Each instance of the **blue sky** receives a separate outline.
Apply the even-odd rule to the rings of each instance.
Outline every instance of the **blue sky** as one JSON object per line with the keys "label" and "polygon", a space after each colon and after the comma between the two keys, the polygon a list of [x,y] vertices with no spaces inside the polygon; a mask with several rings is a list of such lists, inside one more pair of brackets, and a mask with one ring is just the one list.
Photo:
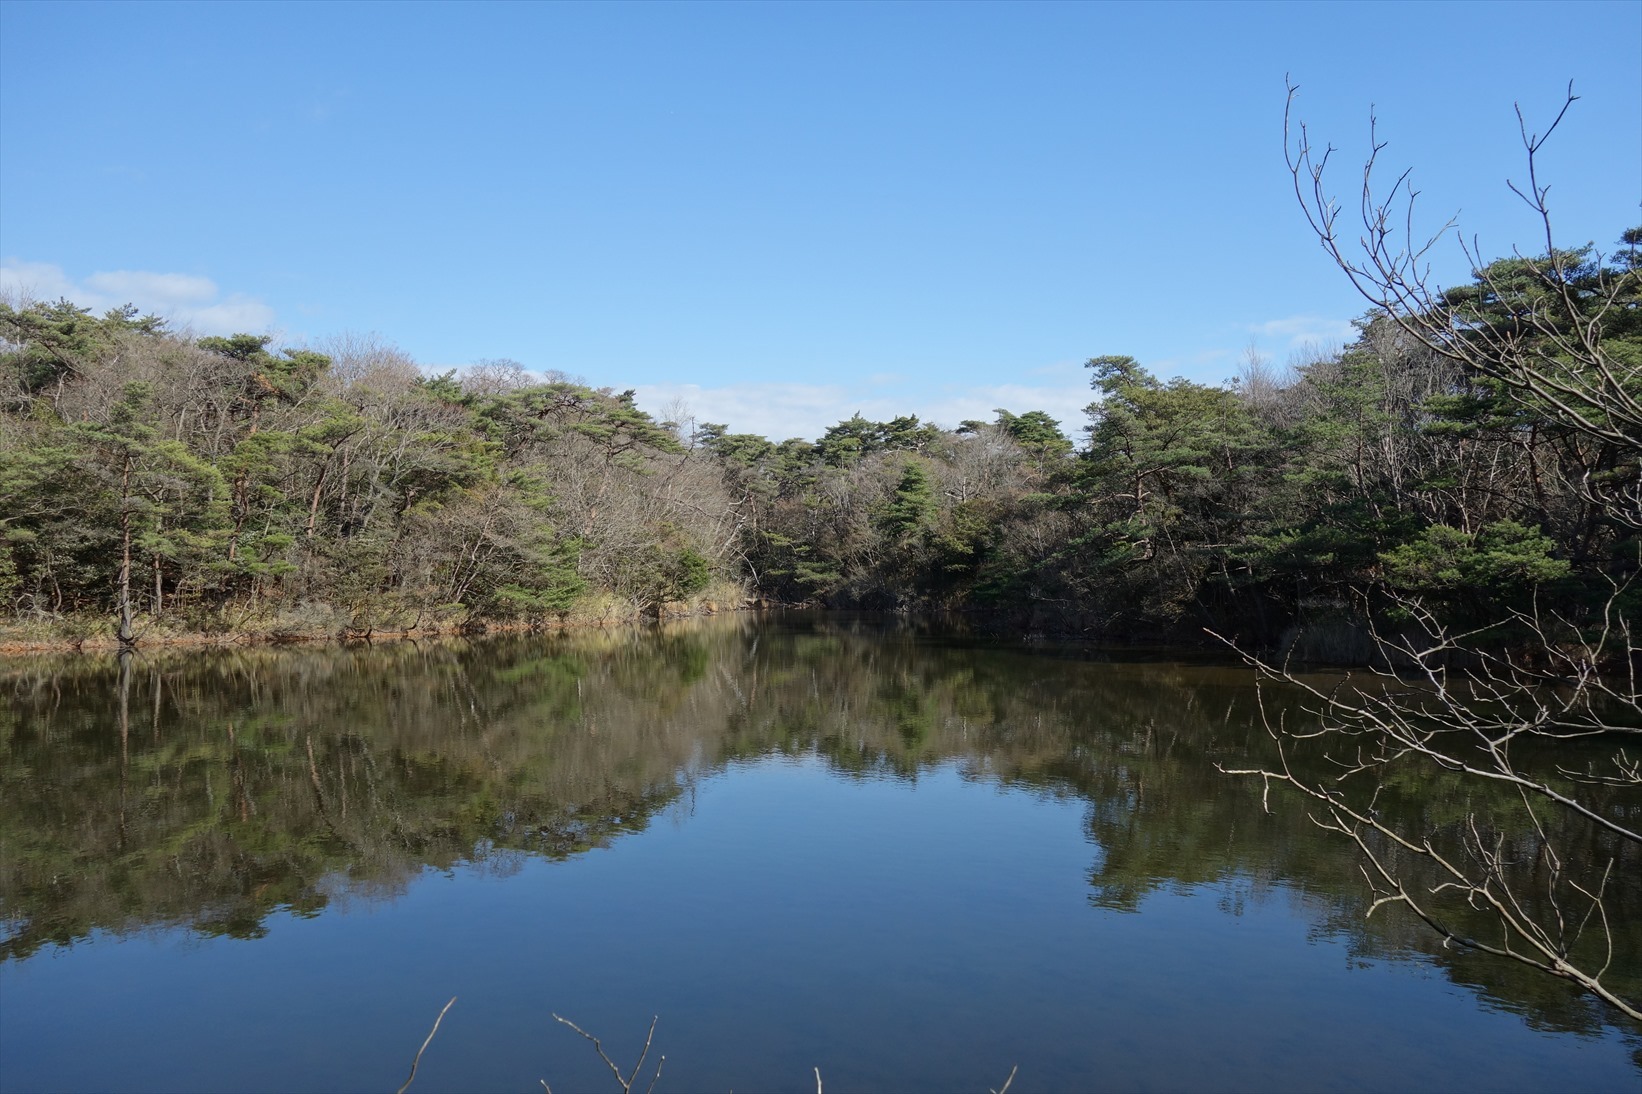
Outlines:
{"label": "blue sky", "polygon": [[[1250,343],[1279,363],[1308,341],[1339,340],[1364,307],[1310,237],[1290,190],[1280,144],[1285,72],[1301,86],[1298,110],[1316,136],[1339,145],[1338,192],[1351,199],[1374,104],[1390,165],[1412,167],[1428,228],[1455,213],[1489,256],[1536,244],[1536,224],[1504,184],[1523,175],[1513,102],[1541,124],[1553,117],[1570,78],[1581,98],[1543,157],[1561,241],[1607,246],[1642,214],[1642,4],[598,4],[103,4],[6,0],[0,4],[0,271],[5,289],[105,306],[129,299],[203,332],[272,331],[287,345],[374,331],[434,370],[500,357],[640,392],[641,405],[662,412],[680,398],[696,417],[774,436],[809,435],[858,409],[875,418],[910,412],[951,425],[995,408],[1048,410],[1076,430],[1089,397],[1085,358],[1127,352],[1160,373],[1217,382],[1233,374]],[[1467,270],[1456,242],[1437,250],[1437,277],[1462,281]]]}

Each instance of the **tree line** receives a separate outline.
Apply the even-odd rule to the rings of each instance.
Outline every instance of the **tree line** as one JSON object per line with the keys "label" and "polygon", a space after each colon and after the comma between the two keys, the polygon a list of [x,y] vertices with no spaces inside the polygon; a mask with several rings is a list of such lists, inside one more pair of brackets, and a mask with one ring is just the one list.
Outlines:
{"label": "tree line", "polygon": [[[1361,657],[1361,621],[1407,595],[1459,622],[1498,619],[1535,601],[1592,612],[1638,565],[1637,525],[1624,506],[1638,492],[1639,431],[1618,412],[1572,422],[1556,391],[1518,384],[1430,343],[1389,308],[1370,311],[1347,346],[1313,352],[1282,370],[1252,358],[1237,378],[1218,385],[1159,378],[1130,356],[1092,358],[1088,421],[1075,433],[1040,410],[939,427],[910,415],[879,423],[855,414],[814,440],[772,440],[712,423],[660,421],[635,406],[634,396],[498,360],[435,376],[378,339],[344,338],[316,347],[276,347],[268,336],[193,337],[129,306],[98,315],[67,301],[0,303],[0,607],[13,634],[115,634],[126,644],[159,633],[329,634],[637,616],[687,604],[764,600],[892,610],[985,610],[1019,629],[1155,640],[1196,640],[1205,629],[1268,649],[1287,643],[1306,656]],[[1603,360],[1626,365],[1617,393],[1634,401],[1642,347],[1642,230],[1631,228],[1608,258],[1589,248],[1495,262],[1440,298],[1451,337],[1480,351],[1554,294],[1571,329],[1586,315]],[[1557,360],[1557,330],[1519,337]]]}

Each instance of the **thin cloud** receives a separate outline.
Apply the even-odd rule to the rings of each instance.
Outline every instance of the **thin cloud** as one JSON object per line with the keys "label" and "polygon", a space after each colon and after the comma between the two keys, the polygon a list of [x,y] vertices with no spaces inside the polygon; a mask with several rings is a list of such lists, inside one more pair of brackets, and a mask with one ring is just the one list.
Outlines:
{"label": "thin cloud", "polygon": [[1299,349],[1309,345],[1351,342],[1356,336],[1356,329],[1350,321],[1310,315],[1302,315],[1270,320],[1249,326],[1250,331],[1260,338],[1286,339],[1286,349]]}
{"label": "thin cloud", "polygon": [[0,292],[11,298],[49,301],[64,298],[97,312],[132,303],[142,312],[157,314],[167,319],[174,328],[187,328],[199,334],[223,335],[271,330],[275,311],[263,301],[239,292],[224,297],[216,283],[207,278],[187,274],[132,270],[99,271],[77,281],[56,265],[8,258],[0,261]]}
{"label": "thin cloud", "polygon": [[187,326],[200,333],[226,334],[248,332],[252,333],[272,331],[275,314],[271,307],[254,298],[241,294],[233,294],[223,301],[202,307],[187,309],[186,317],[177,321],[179,325]]}
{"label": "thin cloud", "polygon": [[815,438],[832,424],[863,408],[864,400],[857,399],[857,405],[849,405],[852,392],[843,385],[819,385],[785,382],[755,382],[712,387],[690,384],[641,385],[634,390],[638,403],[652,413],[671,413],[670,408],[682,403],[697,422],[725,423],[731,431],[757,433],[776,440],[792,437]]}
{"label": "thin cloud", "polygon": [[124,299],[134,301],[140,298],[173,306],[182,305],[187,306],[209,301],[217,295],[217,286],[208,279],[191,275],[122,270],[94,273],[83,281],[85,288],[103,297]]}
{"label": "thin cloud", "polygon": [[1063,432],[1074,434],[1085,425],[1084,410],[1095,398],[1088,382],[1074,384],[1050,385],[1011,384],[949,388],[938,397],[924,404],[919,415],[949,428],[968,420],[992,421],[997,409],[1006,409],[1017,414],[1040,410],[1060,422]]}
{"label": "thin cloud", "polygon": [[74,298],[71,294],[79,291],[59,267],[50,264],[25,262],[13,259],[0,260],[0,290],[9,298],[50,301],[62,298]]}
{"label": "thin cloud", "polygon": [[758,433],[775,441],[795,436],[814,441],[831,426],[858,412],[869,419],[881,421],[910,413],[950,429],[969,419],[991,421],[999,407],[1018,413],[1039,409],[1060,421],[1067,434],[1075,434],[1083,425],[1083,410],[1093,398],[1087,384],[1045,385],[1016,384],[960,386],[889,391],[869,378],[855,384],[808,384],[789,382],[751,382],[718,386],[689,384],[641,386],[635,389],[639,405],[652,413],[670,415],[682,404],[696,421],[725,423],[732,432]]}

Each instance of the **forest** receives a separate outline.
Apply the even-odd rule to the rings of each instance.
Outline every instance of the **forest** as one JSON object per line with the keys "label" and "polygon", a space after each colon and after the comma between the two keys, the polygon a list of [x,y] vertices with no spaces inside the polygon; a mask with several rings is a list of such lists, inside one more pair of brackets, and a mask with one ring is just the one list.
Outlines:
{"label": "forest", "polygon": [[[1206,630],[1250,648],[1345,662],[1370,656],[1364,621],[1391,618],[1409,601],[1462,628],[1547,607],[1574,624],[1616,610],[1637,618],[1639,427],[1624,409],[1642,399],[1642,229],[1631,228],[1607,257],[1592,246],[1481,265],[1471,282],[1422,301],[1425,314],[1387,306],[1364,314],[1349,345],[1319,348],[1281,366],[1250,356],[1239,376],[1219,385],[1161,379],[1129,356],[1094,356],[1086,422],[1068,424],[1026,407],[947,428],[909,415],[881,423],[853,415],[812,441],[733,433],[723,424],[657,420],[625,393],[500,360],[434,376],[383,338],[346,336],[315,346],[279,346],[266,336],[197,337],[129,306],[97,315],[68,301],[0,303],[0,641],[61,645],[96,640],[133,644],[198,634],[272,640],[618,620],[763,603],[962,613],[1011,633],[1073,634],[1112,641],[1207,643]],[[1521,381],[1502,360],[1601,396],[1587,410],[1553,386]]]}

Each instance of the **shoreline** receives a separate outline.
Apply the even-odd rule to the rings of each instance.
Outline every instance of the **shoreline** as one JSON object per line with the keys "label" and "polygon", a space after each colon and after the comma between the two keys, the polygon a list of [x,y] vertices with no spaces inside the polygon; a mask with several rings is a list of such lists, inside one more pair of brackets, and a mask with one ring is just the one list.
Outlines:
{"label": "shoreline", "polygon": [[711,601],[697,606],[674,606],[653,614],[575,618],[550,621],[466,621],[456,624],[349,631],[316,631],[252,630],[228,632],[182,631],[139,637],[133,644],[125,645],[111,634],[76,637],[10,637],[0,628],[0,657],[42,654],[139,652],[162,649],[298,646],[303,645],[349,645],[514,633],[555,632],[640,625],[781,607],[755,600],[731,607]]}

